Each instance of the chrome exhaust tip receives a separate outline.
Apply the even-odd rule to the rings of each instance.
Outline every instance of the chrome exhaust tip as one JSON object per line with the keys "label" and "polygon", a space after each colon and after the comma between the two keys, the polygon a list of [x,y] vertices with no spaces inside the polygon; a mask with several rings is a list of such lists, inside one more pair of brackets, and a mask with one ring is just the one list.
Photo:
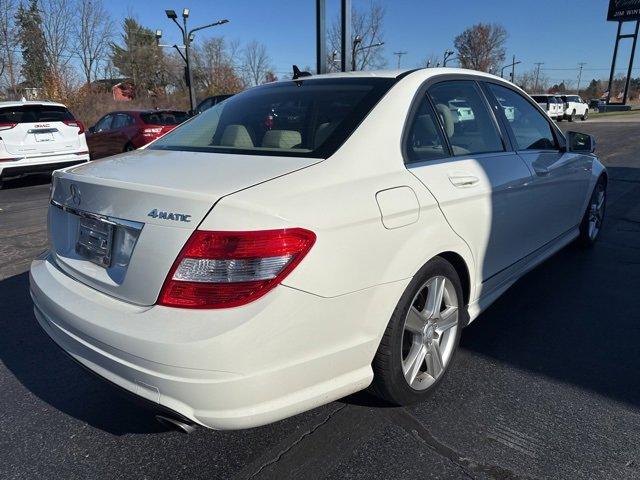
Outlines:
{"label": "chrome exhaust tip", "polygon": [[159,414],[155,416],[155,417],[158,422],[164,426],[182,433],[189,434],[195,431],[196,427],[194,423],[188,423],[182,420],[168,416]]}

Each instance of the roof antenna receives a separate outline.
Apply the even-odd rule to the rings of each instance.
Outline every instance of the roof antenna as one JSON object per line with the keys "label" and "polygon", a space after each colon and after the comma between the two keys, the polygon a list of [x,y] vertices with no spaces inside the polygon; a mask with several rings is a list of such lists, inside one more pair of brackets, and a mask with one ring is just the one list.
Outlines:
{"label": "roof antenna", "polygon": [[295,80],[303,77],[307,77],[312,75],[310,72],[306,71],[300,71],[300,70],[297,65],[293,65],[293,75],[292,79]]}

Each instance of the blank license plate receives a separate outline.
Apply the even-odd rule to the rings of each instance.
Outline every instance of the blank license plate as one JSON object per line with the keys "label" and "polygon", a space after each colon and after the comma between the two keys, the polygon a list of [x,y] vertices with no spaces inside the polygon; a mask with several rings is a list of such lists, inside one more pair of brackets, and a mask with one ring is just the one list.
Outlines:
{"label": "blank license plate", "polygon": [[113,225],[104,221],[98,219],[86,218],[80,218],[78,237],[75,249],[78,254],[90,261],[105,268],[110,266],[113,234]]}
{"label": "blank license plate", "polygon": [[35,140],[38,142],[45,142],[52,141],[54,140],[53,133],[36,133],[35,136]]}

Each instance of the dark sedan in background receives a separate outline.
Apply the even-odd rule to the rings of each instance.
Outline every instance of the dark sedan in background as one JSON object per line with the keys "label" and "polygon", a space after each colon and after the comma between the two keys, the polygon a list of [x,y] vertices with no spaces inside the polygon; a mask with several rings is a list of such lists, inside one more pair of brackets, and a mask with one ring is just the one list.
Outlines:
{"label": "dark sedan in background", "polygon": [[93,126],[89,128],[86,137],[91,159],[95,159],[133,150],[147,144],[171,130],[188,118],[187,112],[174,110],[129,110],[108,113],[104,116]]}

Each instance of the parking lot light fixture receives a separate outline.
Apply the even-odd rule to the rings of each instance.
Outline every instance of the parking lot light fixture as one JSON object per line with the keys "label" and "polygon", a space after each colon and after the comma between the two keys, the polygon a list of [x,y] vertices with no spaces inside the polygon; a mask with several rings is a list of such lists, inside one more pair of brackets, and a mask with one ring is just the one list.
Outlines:
{"label": "parking lot light fixture", "polygon": [[174,20],[177,19],[177,15],[175,11],[176,10],[165,10],[165,11],[167,18]]}
{"label": "parking lot light fixture", "polygon": [[189,17],[189,10],[188,8],[184,8],[182,14],[183,18],[185,18],[185,19]]}

